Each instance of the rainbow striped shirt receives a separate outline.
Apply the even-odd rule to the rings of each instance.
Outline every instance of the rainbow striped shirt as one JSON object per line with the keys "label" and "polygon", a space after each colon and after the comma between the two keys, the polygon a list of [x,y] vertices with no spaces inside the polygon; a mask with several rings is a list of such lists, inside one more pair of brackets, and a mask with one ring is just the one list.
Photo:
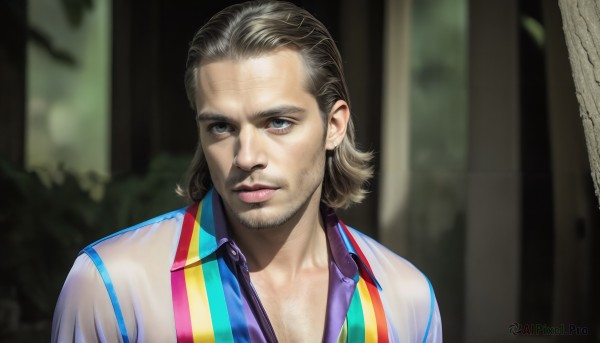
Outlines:
{"label": "rainbow striped shirt", "polygon": [[[201,203],[189,207],[186,212],[176,256],[171,272],[172,291],[178,342],[251,342],[276,341],[273,330],[256,294],[253,290],[243,256],[235,244],[228,238],[219,199],[216,192],[211,190]],[[388,322],[380,293],[382,290],[375,277],[369,263],[357,242],[351,230],[335,217],[333,211],[325,212],[329,240],[334,258],[331,269],[339,269],[337,262],[344,261],[352,267],[341,271],[347,284],[331,276],[329,288],[337,302],[328,301],[325,341],[350,342],[390,342]]]}
{"label": "rainbow striped shirt", "polygon": [[[212,189],[199,204],[168,213],[106,237],[86,247],[77,258],[65,282],[57,303],[53,320],[52,342],[76,341],[95,342],[277,342],[268,317],[252,285],[243,254],[229,237],[220,198]],[[325,328],[322,342],[442,342],[440,312],[431,285],[425,276],[415,267],[374,240],[344,225],[331,210],[323,206],[321,210],[331,255]]]}

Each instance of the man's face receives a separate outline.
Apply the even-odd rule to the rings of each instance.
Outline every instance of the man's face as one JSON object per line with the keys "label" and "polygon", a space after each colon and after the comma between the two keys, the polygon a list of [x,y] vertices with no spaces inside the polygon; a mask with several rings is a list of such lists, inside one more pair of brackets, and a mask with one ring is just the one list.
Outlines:
{"label": "man's face", "polygon": [[319,206],[325,161],[325,129],[315,97],[305,90],[305,68],[299,53],[285,49],[257,57],[239,60],[222,60],[201,64],[198,73],[197,115],[201,143],[214,186],[222,197],[229,220],[246,227],[255,229],[276,227],[303,213],[307,206]]}

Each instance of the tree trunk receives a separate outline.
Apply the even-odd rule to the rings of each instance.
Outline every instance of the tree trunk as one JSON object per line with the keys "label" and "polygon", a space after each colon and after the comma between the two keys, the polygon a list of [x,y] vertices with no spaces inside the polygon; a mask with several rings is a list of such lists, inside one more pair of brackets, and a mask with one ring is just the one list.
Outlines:
{"label": "tree trunk", "polygon": [[580,106],[580,116],[583,122],[592,177],[594,182],[596,196],[600,203],[600,0],[558,0],[563,20],[563,25],[576,92],[576,96]]}

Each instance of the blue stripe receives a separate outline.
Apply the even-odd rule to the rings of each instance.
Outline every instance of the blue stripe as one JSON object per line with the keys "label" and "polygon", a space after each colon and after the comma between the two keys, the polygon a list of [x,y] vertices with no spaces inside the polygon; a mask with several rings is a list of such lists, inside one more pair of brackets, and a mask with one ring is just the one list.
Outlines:
{"label": "blue stripe", "polygon": [[[343,240],[349,252],[355,256],[355,260],[359,261],[361,266],[369,276],[379,291],[383,291],[381,286],[375,277],[375,276],[366,265],[364,261],[360,257],[352,243],[349,239],[345,231],[338,222],[338,229]],[[361,238],[364,242],[364,237],[354,229],[351,227],[346,226],[349,230],[355,232],[353,236],[354,239]],[[359,281],[357,277],[355,281]]]}
{"label": "blue stripe", "polygon": [[359,256],[358,255],[354,247],[349,240],[349,239],[346,234],[346,233],[341,226],[340,222],[339,224],[338,222],[337,226],[341,237],[349,253],[351,253],[357,256]]}
{"label": "blue stripe", "polygon": [[124,320],[119,302],[115,289],[109,274],[105,265],[101,258],[95,250],[91,247],[86,247],[83,251],[89,256],[92,261],[96,266],[104,282],[106,288],[108,292],[115,314],[116,319],[124,342],[129,343],[129,340]]}
{"label": "blue stripe", "polygon": [[429,332],[432,320],[434,310],[435,298],[433,288],[431,283],[427,277],[425,277],[428,283],[430,292],[430,311],[428,321],[423,340],[422,342],[426,342]]}
{"label": "blue stripe", "polygon": [[243,299],[238,281],[223,258],[218,258],[219,268],[222,279],[222,284],[231,327],[233,336],[236,342],[251,342],[250,338],[249,329],[246,320],[244,308]]}
{"label": "blue stripe", "polygon": [[211,189],[205,196],[201,204],[202,208],[201,218],[195,218],[200,221],[199,242],[199,259],[203,260],[217,249],[217,243],[215,233],[215,227],[213,209],[213,201],[212,194],[213,190]]}

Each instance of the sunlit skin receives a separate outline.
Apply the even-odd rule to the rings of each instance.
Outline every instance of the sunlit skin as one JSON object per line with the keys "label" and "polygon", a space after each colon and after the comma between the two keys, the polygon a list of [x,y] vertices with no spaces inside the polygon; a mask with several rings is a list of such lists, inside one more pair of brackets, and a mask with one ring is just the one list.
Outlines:
{"label": "sunlit skin", "polygon": [[314,96],[307,91],[305,84],[306,71],[301,56],[293,50],[284,49],[256,57],[238,60],[225,59],[201,64],[197,74],[197,116],[201,144],[215,188],[223,200],[225,212],[234,238],[246,256],[253,283],[269,316],[279,340],[290,342],[321,341],[324,329],[328,279],[328,248],[319,209],[325,164],[326,151],[334,148],[344,137],[349,115],[348,105],[342,99],[335,102],[324,123]]}

